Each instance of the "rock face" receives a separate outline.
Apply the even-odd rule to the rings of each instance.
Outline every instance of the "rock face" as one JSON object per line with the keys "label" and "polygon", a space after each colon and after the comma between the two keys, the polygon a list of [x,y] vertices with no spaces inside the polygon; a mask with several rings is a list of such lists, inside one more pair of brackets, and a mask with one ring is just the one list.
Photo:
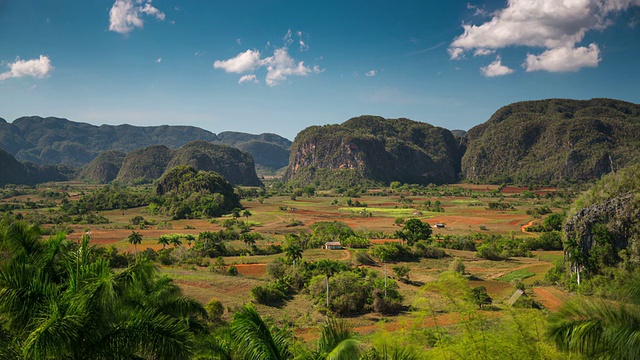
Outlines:
{"label": "rock face", "polygon": [[501,108],[488,121],[469,130],[465,135],[468,147],[461,161],[463,177],[472,182],[489,183],[515,182],[520,183],[557,183],[561,181],[587,181],[597,179],[613,170],[628,166],[640,160],[640,105],[609,99],[594,99],[585,101],[558,99],[515,103]]}
{"label": "rock face", "polygon": [[[592,274],[599,273],[603,266],[615,266],[619,261],[624,260],[640,264],[640,166],[635,165],[604,177],[589,191],[576,201],[576,207],[572,209],[564,230],[567,241],[565,243],[565,256],[571,264],[574,272]],[[626,259],[620,258],[620,252],[624,248]]]}
{"label": "rock face", "polygon": [[448,130],[427,124],[406,119],[386,119],[374,116],[363,116],[351,119],[340,125],[316,126],[310,127],[299,133],[292,145],[290,160],[284,176],[285,180],[295,180],[300,173],[308,174],[310,169],[353,170],[367,179],[387,183],[393,181],[422,184],[433,183],[449,183],[457,181],[457,176],[460,169],[458,144],[453,135]]}

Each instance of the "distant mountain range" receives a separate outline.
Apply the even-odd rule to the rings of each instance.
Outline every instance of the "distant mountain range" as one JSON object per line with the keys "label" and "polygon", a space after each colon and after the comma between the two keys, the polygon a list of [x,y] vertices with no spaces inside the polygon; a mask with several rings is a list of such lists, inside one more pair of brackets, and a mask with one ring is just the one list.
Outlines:
{"label": "distant mountain range", "polygon": [[83,167],[77,177],[92,182],[104,183],[115,180],[124,183],[156,180],[167,170],[178,165],[189,165],[200,170],[212,170],[220,173],[233,183],[251,185],[259,184],[255,169],[269,174],[286,166],[283,179],[301,186],[350,186],[361,180],[382,183],[396,181],[421,184],[465,181],[483,183],[556,184],[566,181],[591,181],[607,173],[640,162],[640,105],[612,99],[575,100],[549,99],[514,103],[499,109],[488,121],[469,130],[450,130],[407,119],[386,119],[375,116],[363,116],[351,119],[340,125],[312,126],[300,132],[293,143],[275,134],[254,135],[235,132],[224,132],[217,135],[199,128],[187,126],[138,127],[129,125],[97,126],[56,118],[24,117],[8,123],[0,118],[0,148],[7,150],[0,152],[0,183],[29,183],[73,177],[74,170],[68,166]]}
{"label": "distant mountain range", "polygon": [[103,151],[112,150],[128,153],[134,150],[154,145],[163,145],[171,149],[176,149],[191,141],[202,140],[231,146],[253,154],[258,167],[267,172],[273,172],[287,165],[291,141],[274,134],[265,134],[255,135],[236,132],[223,132],[218,135],[200,128],[189,126],[159,126],[141,127],[129,125],[120,125],[116,126],[106,125],[97,126],[53,117],[45,118],[33,116],[19,118],[10,123],[0,118],[0,147],[21,161],[30,161],[38,165],[51,164],[64,164],[76,167],[85,166]]}

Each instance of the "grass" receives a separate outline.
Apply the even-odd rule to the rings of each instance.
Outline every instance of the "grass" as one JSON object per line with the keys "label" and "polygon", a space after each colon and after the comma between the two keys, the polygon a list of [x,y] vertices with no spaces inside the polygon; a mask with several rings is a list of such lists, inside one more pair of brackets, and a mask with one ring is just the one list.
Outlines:
{"label": "grass", "polygon": [[536,274],[532,272],[527,269],[518,269],[496,279],[498,280],[507,282],[511,282],[517,279],[523,280],[536,275]]}
{"label": "grass", "polygon": [[351,211],[355,212],[359,212],[365,210],[368,212],[373,213],[386,214],[392,216],[409,216],[418,211],[412,208],[386,208],[364,207],[341,207],[337,210],[351,212]]}

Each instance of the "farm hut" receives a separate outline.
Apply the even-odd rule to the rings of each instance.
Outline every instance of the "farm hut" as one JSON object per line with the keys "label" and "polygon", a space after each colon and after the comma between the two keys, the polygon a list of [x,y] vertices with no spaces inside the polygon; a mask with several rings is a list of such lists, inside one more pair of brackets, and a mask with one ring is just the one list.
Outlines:
{"label": "farm hut", "polygon": [[342,249],[341,243],[339,242],[327,242],[323,245],[323,249],[336,250]]}

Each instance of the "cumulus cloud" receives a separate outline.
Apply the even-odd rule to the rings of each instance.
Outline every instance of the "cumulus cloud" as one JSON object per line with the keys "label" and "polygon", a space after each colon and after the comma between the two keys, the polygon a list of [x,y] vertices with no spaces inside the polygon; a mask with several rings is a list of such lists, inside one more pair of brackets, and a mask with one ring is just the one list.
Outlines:
{"label": "cumulus cloud", "polygon": [[257,78],[255,74],[249,74],[241,76],[238,82],[239,84],[247,82],[259,83],[259,81]]}
{"label": "cumulus cloud", "polygon": [[51,64],[50,60],[47,56],[41,55],[38,59],[24,60],[16,59],[15,62],[8,64],[10,70],[0,74],[0,81],[12,78],[27,77],[40,78],[44,78],[48,77],[54,68]]}
{"label": "cumulus cloud", "polygon": [[296,62],[289,54],[287,48],[283,47],[275,50],[274,55],[263,60],[263,64],[267,66],[267,74],[265,81],[268,86],[273,86],[277,85],[286,79],[289,75],[306,76],[311,70],[309,67],[305,66],[303,61]]}
{"label": "cumulus cloud", "polygon": [[485,67],[481,67],[481,72],[483,76],[489,77],[493,77],[502,76],[510,74],[514,72],[514,70],[506,66],[501,63],[501,57],[497,56],[495,60],[492,63]]}
{"label": "cumulus cloud", "polygon": [[598,46],[592,43],[587,47],[561,47],[548,50],[539,55],[528,54],[524,66],[527,72],[542,70],[552,72],[574,72],[584,67],[596,67],[600,61],[600,52]]}
{"label": "cumulus cloud", "polygon": [[[238,83],[253,82],[259,82],[258,78],[253,72],[261,68],[266,69],[265,83],[271,87],[278,85],[284,81],[290,76],[306,76],[311,73],[320,73],[325,71],[316,65],[312,68],[305,65],[303,61],[297,61],[289,54],[289,45],[293,44],[293,32],[289,30],[283,39],[285,46],[275,49],[272,56],[263,57],[263,54],[258,50],[247,50],[227,60],[216,60],[213,64],[214,69],[221,69],[229,73],[252,73],[244,75],[239,79]],[[295,33],[299,38],[299,43],[302,51],[308,50],[308,46],[302,41],[302,32]]]}
{"label": "cumulus cloud", "polygon": [[[575,71],[586,66],[597,66],[599,59],[599,52],[597,44],[591,44],[588,48],[578,45],[584,38],[586,33],[592,30],[604,30],[613,23],[615,15],[634,6],[640,6],[640,0],[509,0],[506,7],[491,14],[491,19],[479,25],[463,24],[463,34],[455,38],[447,51],[451,59],[463,59],[466,52],[475,50],[475,55],[485,55],[486,52],[512,46],[523,46],[547,49],[540,55],[527,55],[526,66],[527,71],[541,70],[554,71]],[[565,66],[554,65],[559,61],[566,61]],[[479,10],[470,4],[469,9]]]}
{"label": "cumulus cloud", "polygon": [[479,48],[481,49],[477,49],[474,53],[474,56],[486,56],[495,53],[495,50],[485,49]]}
{"label": "cumulus cloud", "polygon": [[262,64],[260,51],[254,50],[249,49],[244,52],[239,54],[232,58],[227,60],[216,60],[213,65],[214,69],[222,69],[227,72],[234,73],[241,73],[254,71],[257,68]]}
{"label": "cumulus cloud", "polygon": [[141,28],[144,26],[143,15],[154,17],[159,20],[165,20],[166,15],[158,9],[153,6],[151,0],[124,0],[116,0],[109,12],[109,19],[110,21],[109,30],[123,34],[127,34],[137,28]]}
{"label": "cumulus cloud", "polygon": [[377,71],[375,70],[371,70],[367,72],[366,71],[365,76],[369,77],[373,77],[377,75]]}

